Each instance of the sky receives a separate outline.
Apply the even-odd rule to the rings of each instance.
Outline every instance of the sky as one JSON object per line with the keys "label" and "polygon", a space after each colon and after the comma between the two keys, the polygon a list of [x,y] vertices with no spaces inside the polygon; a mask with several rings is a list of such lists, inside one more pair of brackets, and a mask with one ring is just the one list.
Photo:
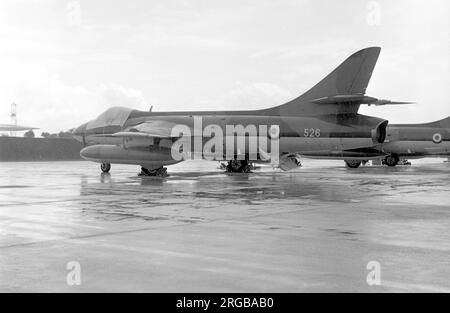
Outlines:
{"label": "sky", "polygon": [[60,0],[1,0],[0,5],[0,123],[10,123],[11,102],[17,103],[18,124],[39,127],[37,133],[67,130],[94,118],[111,106],[124,106],[147,111],[152,104],[155,111],[194,110],[245,110],[266,108],[280,104],[298,96],[318,82],[352,53],[369,46],[381,46],[382,51],[367,91],[368,95],[384,99],[417,102],[411,105],[382,107],[362,107],[359,113],[386,118],[392,123],[413,123],[434,121],[450,115],[450,2],[446,0],[382,0],[376,1],[354,0],[339,1],[311,0],[150,0],[103,1],[95,0],[64,1]]}

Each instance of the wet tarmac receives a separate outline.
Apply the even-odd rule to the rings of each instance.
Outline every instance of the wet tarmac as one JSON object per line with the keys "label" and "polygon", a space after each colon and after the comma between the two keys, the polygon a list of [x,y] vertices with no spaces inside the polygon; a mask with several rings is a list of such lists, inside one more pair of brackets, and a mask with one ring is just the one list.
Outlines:
{"label": "wet tarmac", "polygon": [[[341,161],[304,160],[304,167],[292,172],[282,172],[266,168],[247,174],[226,174],[217,168],[217,163],[192,161],[169,167],[170,178],[137,177],[138,167],[113,165],[111,175],[101,175],[98,164],[83,161],[71,162],[0,163],[0,292],[28,291],[35,292],[121,291],[176,292],[360,292],[450,292],[450,163],[444,163],[442,159],[413,160],[413,167],[365,167],[358,169],[346,169]],[[67,262],[77,261],[81,268],[81,285],[67,285]],[[380,285],[369,285],[366,280],[370,271],[366,267],[370,261],[380,262]]]}

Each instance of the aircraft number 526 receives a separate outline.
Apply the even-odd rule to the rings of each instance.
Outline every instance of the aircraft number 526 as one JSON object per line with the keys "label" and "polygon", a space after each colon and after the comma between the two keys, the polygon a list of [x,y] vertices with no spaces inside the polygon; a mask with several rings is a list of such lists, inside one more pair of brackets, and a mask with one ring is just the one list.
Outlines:
{"label": "aircraft number 526", "polygon": [[304,129],[304,137],[320,137],[321,135],[321,130],[319,129],[312,129],[314,128],[309,129],[305,128],[307,129]]}

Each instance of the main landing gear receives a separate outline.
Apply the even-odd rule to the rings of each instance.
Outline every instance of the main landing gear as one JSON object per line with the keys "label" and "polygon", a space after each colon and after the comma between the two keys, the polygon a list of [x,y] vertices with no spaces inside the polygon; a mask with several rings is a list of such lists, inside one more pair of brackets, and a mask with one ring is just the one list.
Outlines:
{"label": "main landing gear", "polygon": [[253,168],[254,167],[250,164],[249,164],[248,160],[237,160],[236,159],[228,161],[228,163],[225,167],[226,172],[241,173],[250,173]]}
{"label": "main landing gear", "polygon": [[394,167],[398,164],[400,160],[398,156],[395,154],[390,154],[392,155],[388,155],[383,161],[383,164],[385,164],[389,166],[390,167]]}
{"label": "main landing gear", "polygon": [[111,164],[109,163],[101,163],[101,167],[100,165],[101,170],[103,173],[107,173],[109,172],[111,168]]}
{"label": "main landing gear", "polygon": [[167,172],[167,168],[163,167],[158,168],[150,170],[144,167],[141,167],[141,171],[138,175],[138,176],[142,176],[161,177],[166,177],[168,176]]}
{"label": "main landing gear", "polygon": [[[144,167],[141,167],[141,172],[137,175],[140,176],[150,176],[161,177],[165,177],[169,176],[167,173],[167,168],[163,167],[152,169],[151,170]],[[109,163],[101,163],[100,167],[102,172],[105,174],[109,173],[109,172],[111,168],[111,164]]]}

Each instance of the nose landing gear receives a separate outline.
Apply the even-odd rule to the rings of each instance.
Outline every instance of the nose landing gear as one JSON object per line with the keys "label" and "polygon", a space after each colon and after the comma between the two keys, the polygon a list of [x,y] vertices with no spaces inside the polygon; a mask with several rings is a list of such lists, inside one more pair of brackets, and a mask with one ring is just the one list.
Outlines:
{"label": "nose landing gear", "polygon": [[107,173],[109,172],[111,168],[111,164],[109,163],[101,163],[101,166],[100,167],[103,173]]}

